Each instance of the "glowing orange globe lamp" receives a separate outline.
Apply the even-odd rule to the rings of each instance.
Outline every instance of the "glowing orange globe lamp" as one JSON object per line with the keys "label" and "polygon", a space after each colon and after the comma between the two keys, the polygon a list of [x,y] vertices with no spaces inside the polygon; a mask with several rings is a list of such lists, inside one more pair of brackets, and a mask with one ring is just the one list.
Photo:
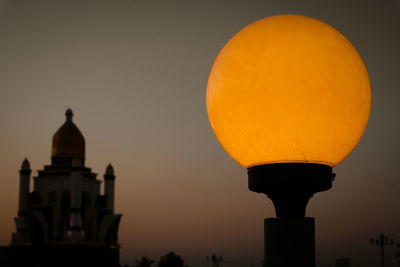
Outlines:
{"label": "glowing orange globe lamp", "polygon": [[371,91],[368,73],[361,57],[347,38],[331,26],[319,20],[299,15],[280,15],[259,20],[247,26],[231,38],[220,51],[211,69],[207,86],[207,111],[212,128],[218,140],[230,156],[248,170],[250,190],[267,194],[274,202],[277,218],[300,218],[305,216],[305,209],[309,199],[315,193],[331,188],[334,175],[331,168],[339,163],[352,151],[359,141],[367,125],[371,106]]}
{"label": "glowing orange globe lamp", "polygon": [[219,54],[215,61],[210,74],[207,87],[207,108],[210,121],[216,136],[227,152],[240,164],[246,168],[262,164],[289,162],[304,162],[325,164],[333,167],[343,160],[357,144],[363,133],[369,117],[371,102],[371,93],[368,73],[360,56],[350,42],[339,32],[324,22],[308,17],[296,15],[282,15],[266,18],[251,24],[232,37]]}

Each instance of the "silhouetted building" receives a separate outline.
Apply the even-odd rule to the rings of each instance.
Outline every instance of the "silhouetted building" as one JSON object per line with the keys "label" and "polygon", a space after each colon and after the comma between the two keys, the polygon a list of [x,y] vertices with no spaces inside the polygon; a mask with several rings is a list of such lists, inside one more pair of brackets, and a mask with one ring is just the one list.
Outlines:
{"label": "silhouetted building", "polygon": [[336,262],[335,267],[348,267],[352,266],[350,264],[350,259],[348,258],[338,258],[337,260],[336,258]]}
{"label": "silhouetted building", "polygon": [[33,191],[30,192],[30,179],[31,171],[29,162],[26,158],[21,165],[18,210],[18,215],[15,219],[17,231],[13,233],[10,247],[3,247],[0,251],[0,266],[42,266],[119,266],[119,255],[118,230],[121,214],[114,214],[114,183],[115,179],[113,167],[108,164],[104,176],[104,195],[100,194],[101,181],[96,179],[97,174],[93,173],[90,168],[85,167],[85,139],[72,120],[73,114],[69,108],[66,112],[66,121],[53,136],[51,155],[51,164],[38,171],[38,176],[33,178]]}

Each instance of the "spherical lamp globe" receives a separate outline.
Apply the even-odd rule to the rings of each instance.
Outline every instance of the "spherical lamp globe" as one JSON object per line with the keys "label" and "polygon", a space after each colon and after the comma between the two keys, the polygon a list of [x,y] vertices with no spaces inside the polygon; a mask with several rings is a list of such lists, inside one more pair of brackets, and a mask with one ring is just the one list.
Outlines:
{"label": "spherical lamp globe", "polygon": [[278,163],[316,163],[333,167],[343,160],[357,145],[367,125],[371,106],[371,91],[368,73],[361,57],[347,38],[333,27],[317,19],[299,15],[280,15],[259,20],[247,26],[231,38],[220,51],[213,65],[208,79],[206,99],[209,119],[213,130],[218,140],[229,155],[245,168],[260,165]]}

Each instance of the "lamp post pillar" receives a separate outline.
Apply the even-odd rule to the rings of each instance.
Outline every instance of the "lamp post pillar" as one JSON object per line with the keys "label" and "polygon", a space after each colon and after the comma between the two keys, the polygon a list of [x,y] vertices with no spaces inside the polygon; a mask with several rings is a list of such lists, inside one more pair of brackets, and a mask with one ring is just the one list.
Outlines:
{"label": "lamp post pillar", "polygon": [[306,217],[304,218],[265,218],[264,222],[265,244],[264,248],[265,252],[265,267],[289,267],[294,266],[315,267],[315,229],[314,218]]}

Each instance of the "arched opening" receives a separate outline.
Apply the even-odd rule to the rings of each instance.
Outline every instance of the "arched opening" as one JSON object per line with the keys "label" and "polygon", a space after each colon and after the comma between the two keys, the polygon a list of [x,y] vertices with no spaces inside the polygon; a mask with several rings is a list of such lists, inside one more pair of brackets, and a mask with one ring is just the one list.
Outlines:
{"label": "arched opening", "polygon": [[60,210],[61,214],[60,219],[61,224],[57,232],[57,239],[63,239],[64,233],[69,229],[70,209],[70,201],[71,196],[69,191],[63,191],[62,193],[60,206]]}
{"label": "arched opening", "polygon": [[28,229],[29,241],[30,239],[32,245],[35,246],[43,246],[45,238],[44,229],[42,225],[39,220],[32,215],[29,215],[29,220]]}
{"label": "arched opening", "polygon": [[107,231],[105,238],[105,245],[108,246],[117,246],[118,244],[118,233],[120,218],[122,217],[120,217],[115,220],[114,220]]}
{"label": "arched opening", "polygon": [[81,208],[82,206],[82,226],[85,233],[86,239],[88,241],[94,241],[93,232],[94,225],[93,216],[93,209],[92,205],[93,205],[90,194],[88,192],[84,191],[83,193],[82,191],[82,197],[81,199],[82,203]]}

